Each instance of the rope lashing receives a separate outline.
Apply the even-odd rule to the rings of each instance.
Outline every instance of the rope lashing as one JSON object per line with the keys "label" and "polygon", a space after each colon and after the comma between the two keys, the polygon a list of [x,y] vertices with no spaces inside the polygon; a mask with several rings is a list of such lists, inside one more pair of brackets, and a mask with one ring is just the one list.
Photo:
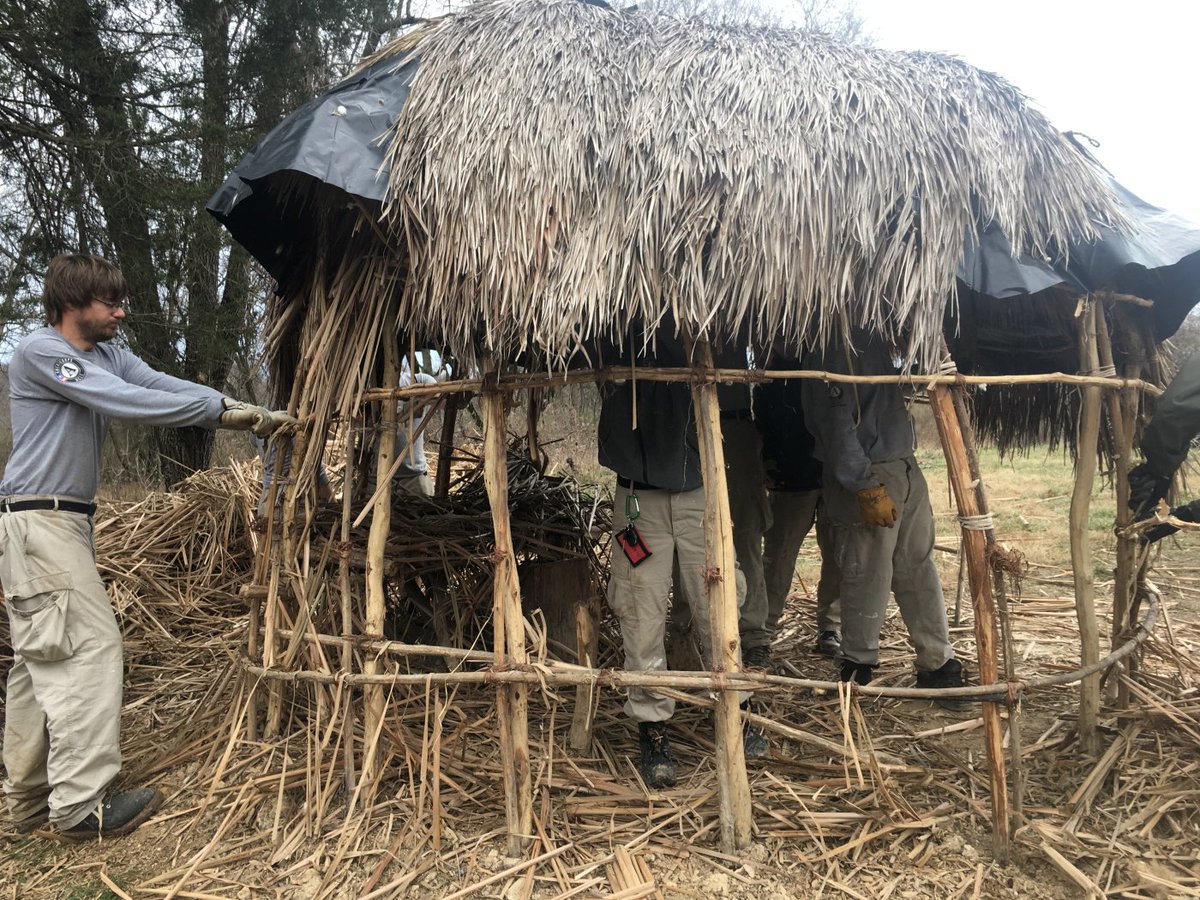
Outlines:
{"label": "rope lashing", "polygon": [[985,531],[994,530],[994,523],[992,513],[969,516],[958,516],[959,525],[965,530],[974,531]]}

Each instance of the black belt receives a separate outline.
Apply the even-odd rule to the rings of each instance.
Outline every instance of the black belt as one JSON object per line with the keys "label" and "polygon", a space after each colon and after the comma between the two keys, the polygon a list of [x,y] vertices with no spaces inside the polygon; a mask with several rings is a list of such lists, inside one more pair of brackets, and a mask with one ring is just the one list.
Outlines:
{"label": "black belt", "polygon": [[36,499],[37,500],[12,501],[0,501],[0,512],[7,513],[34,510],[54,510],[85,514],[91,516],[95,514],[97,508],[95,503],[86,503],[68,500]]}
{"label": "black belt", "polygon": [[618,475],[616,480],[618,485],[632,491],[645,490],[664,490],[653,485],[628,479]]}

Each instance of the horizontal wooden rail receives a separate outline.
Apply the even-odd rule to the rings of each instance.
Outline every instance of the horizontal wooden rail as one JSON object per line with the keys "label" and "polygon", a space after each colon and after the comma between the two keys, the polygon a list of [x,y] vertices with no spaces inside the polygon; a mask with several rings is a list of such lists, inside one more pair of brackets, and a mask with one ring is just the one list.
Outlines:
{"label": "horizontal wooden rail", "polygon": [[[480,670],[455,672],[363,675],[307,671],[288,671],[258,666],[243,657],[242,664],[248,674],[270,680],[327,684],[372,685],[480,684],[521,683],[551,685],[593,685],[599,687],[668,687],[697,690],[750,690],[777,689],[837,691],[839,683],[745,671],[725,673],[670,671],[629,671],[617,669],[596,669],[555,661],[514,666],[491,666]],[[1019,693],[1072,684],[1125,658],[1149,637],[1156,622],[1160,604],[1159,590],[1147,582],[1149,601],[1146,615],[1129,640],[1097,663],[1069,672],[1009,682],[941,689],[851,685],[852,692],[866,696],[930,700],[941,698],[994,699],[997,694]],[[411,645],[388,641],[355,640],[361,648],[392,655],[453,656],[481,663],[495,662],[492,654],[423,645]],[[342,638],[317,635],[316,642],[340,645]],[[278,635],[290,638],[291,632],[280,628]],[[300,637],[311,642],[315,636],[306,633]]]}
{"label": "horizontal wooden rail", "polygon": [[392,389],[372,389],[363,392],[363,400],[379,402],[394,399],[406,399],[491,390],[512,391],[578,384],[640,380],[645,381],[703,383],[758,383],[785,379],[816,380],[830,382],[864,384],[902,384],[920,387],[955,384],[1009,386],[1037,384],[1061,384],[1071,386],[1092,386],[1112,390],[1135,389],[1157,396],[1163,389],[1139,379],[1059,373],[996,375],[929,374],[923,375],[851,375],[818,370],[756,370],[694,367],[690,368],[606,367],[596,369],[580,369],[557,373],[541,372],[505,374],[495,379],[471,378],[426,385],[418,384]]}

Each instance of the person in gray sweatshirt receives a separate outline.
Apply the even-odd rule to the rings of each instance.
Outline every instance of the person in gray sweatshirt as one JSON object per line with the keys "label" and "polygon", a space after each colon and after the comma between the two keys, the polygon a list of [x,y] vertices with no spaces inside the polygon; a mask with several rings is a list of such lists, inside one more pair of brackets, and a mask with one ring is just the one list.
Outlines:
{"label": "person in gray sweatshirt", "polygon": [[[807,380],[802,393],[804,418],[816,441],[816,456],[823,464],[823,499],[833,535],[835,558],[841,572],[842,641],[838,655],[841,680],[867,684],[879,662],[880,635],[890,595],[893,591],[916,654],[917,683],[919,687],[944,688],[962,686],[962,669],[949,640],[948,623],[940,580],[932,555],[935,531],[927,485],[915,458],[915,433],[899,384],[858,384]],[[849,346],[831,346],[806,366],[836,373],[862,375],[895,375],[898,370],[889,347],[880,337],[856,330]],[[946,700],[940,705],[961,709],[963,702]]]}
{"label": "person in gray sweatshirt", "polygon": [[11,629],[13,663],[7,680],[3,750],[6,801],[18,832],[29,833],[48,821],[62,837],[78,840],[128,833],[146,820],[163,799],[157,790],[141,787],[105,795],[121,768],[119,738],[123,680],[123,639],[95,562],[93,522],[103,443],[112,418],[154,425],[240,428],[264,437],[295,418],[227,398],[218,391],[155,371],[130,351],[110,344],[123,322],[127,286],[120,269],[99,256],[63,254],[51,260],[44,282],[44,304],[49,324],[22,339],[9,364],[12,448],[0,486],[0,579]]}

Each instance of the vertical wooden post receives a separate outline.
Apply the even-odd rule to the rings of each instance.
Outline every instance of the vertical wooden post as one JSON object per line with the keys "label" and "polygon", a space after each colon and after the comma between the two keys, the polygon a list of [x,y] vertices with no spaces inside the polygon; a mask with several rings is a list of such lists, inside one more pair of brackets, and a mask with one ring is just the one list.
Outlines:
{"label": "vertical wooden post", "polygon": [[[1124,530],[1131,522],[1131,513],[1128,507],[1129,493],[1128,472],[1132,458],[1132,447],[1136,413],[1137,393],[1131,387],[1120,391],[1107,391],[1105,396],[1113,437],[1113,476],[1116,502],[1115,517],[1117,540],[1110,642],[1112,650],[1117,649],[1123,641],[1137,585],[1139,541],[1124,534]],[[1096,327],[1100,365],[1115,375],[1115,361],[1103,303],[1097,302]],[[1128,706],[1129,688],[1117,677],[1108,679],[1108,697],[1119,706]],[[1139,371],[1126,372],[1126,377],[1139,377],[1140,365],[1135,362],[1129,365]],[[1120,668],[1127,668],[1127,663],[1117,663]]]}
{"label": "vertical wooden post", "polygon": [[[354,455],[354,420],[344,421],[346,432],[345,439],[340,540],[341,544],[338,550],[341,629],[343,640],[341,651],[341,668],[345,675],[351,674],[353,669],[353,610],[350,573],[350,526],[352,519],[352,500],[354,493],[354,475],[356,469]],[[354,703],[349,695],[343,698],[343,716],[342,731],[344,762],[343,774],[346,793],[349,798],[353,796],[356,779],[353,741],[354,729]],[[350,694],[350,688],[346,685],[345,690]]]}
{"label": "vertical wooden post", "polygon": [[[505,399],[497,384],[498,370],[490,358],[485,360],[483,393],[484,421],[484,475],[495,536],[493,599],[493,625],[496,666],[527,664],[527,658],[521,598],[509,517]],[[497,687],[497,714],[504,775],[506,820],[508,833],[507,849],[510,856],[520,855],[532,834],[532,791],[528,741],[528,687],[523,684],[504,684]]]}
{"label": "vertical wooden post", "polygon": [[[986,542],[982,530],[964,527],[962,531],[962,548],[966,561],[974,615],[974,626],[981,684],[998,682],[996,615],[991,580],[986,558]],[[973,483],[962,432],[949,387],[935,386],[930,391],[933,409],[959,514],[963,519],[983,515]],[[1009,821],[1002,725],[999,702],[984,702],[983,707],[985,742],[992,796],[992,821],[996,855],[1003,860],[1009,855]]]}
{"label": "vertical wooden post", "polygon": [[[575,619],[576,663],[593,669],[596,665],[598,650],[598,598],[592,593],[576,603],[574,609]],[[582,684],[576,687],[575,706],[569,736],[569,747],[577,752],[585,753],[591,749],[594,722],[592,709],[596,690],[594,685]],[[593,584],[595,579],[589,579]]]}
{"label": "vertical wooden post", "polygon": [[539,435],[539,422],[541,409],[542,389],[532,389],[527,392],[527,448],[530,459],[539,470],[544,471],[547,463],[546,457],[540,446]]}
{"label": "vertical wooden post", "polygon": [[461,404],[461,394],[455,393],[447,396],[443,412],[441,439],[439,446],[434,495],[439,499],[447,499],[449,492],[451,476],[457,414]]}
{"label": "vertical wooden post", "polygon": [[[395,453],[397,414],[395,401],[389,400],[382,405],[376,438],[376,458],[377,488],[372,510],[366,557],[366,614],[364,624],[365,636],[382,639],[386,604],[384,581],[384,559],[386,543],[390,528],[392,489],[390,474]],[[383,685],[370,684],[363,687],[365,733],[362,777],[369,781],[377,774],[377,750],[375,735],[379,733],[385,705]],[[383,386],[395,389],[399,384],[400,370],[399,355],[394,333],[384,328],[384,359]],[[379,673],[378,657],[369,657],[364,661],[363,674],[372,675]]]}
{"label": "vertical wooden post", "polygon": [[[950,392],[965,447],[970,478],[975,487],[977,506],[980,515],[990,515],[990,508],[977,452],[977,444],[973,427],[961,388],[950,388]],[[1005,698],[1009,714],[1010,748],[1009,757],[1012,788],[1012,818],[1018,822],[1022,814],[1025,784],[1020,699]],[[1008,682],[1016,681],[1014,645],[1004,574],[991,560],[986,560],[990,566],[996,606],[999,617],[1004,666],[1004,680]],[[996,545],[995,529],[990,527],[983,530],[986,554]],[[960,574],[965,560],[960,558]]]}
{"label": "vertical wooden post", "polygon": [[[1097,444],[1099,435],[1101,392],[1098,387],[1082,387],[1076,449],[1075,483],[1070,506],[1070,546],[1076,598],[1076,607],[1081,639],[1081,666],[1087,666],[1099,660],[1099,635],[1094,602],[1094,576],[1089,549],[1088,524],[1091,497],[1097,465]],[[1100,674],[1098,673],[1081,680],[1078,726],[1081,744],[1086,753],[1093,755],[1099,751],[1098,717],[1100,704],[1099,687]],[[1082,374],[1094,374],[1099,368],[1096,334],[1095,303],[1090,299],[1081,300],[1082,311],[1079,316],[1080,370]]]}
{"label": "vertical wooden post", "polygon": [[[706,499],[705,530],[707,569],[706,578],[711,619],[712,663],[714,672],[736,672],[740,670],[740,657],[734,549],[716,383],[707,381],[692,386],[692,391]],[[742,725],[737,691],[719,690],[716,699],[715,722],[721,844],[723,852],[732,853],[750,844],[752,823],[750,792],[745,763]],[[700,353],[705,367],[712,370],[714,364],[711,349],[707,342],[697,342],[692,353]]]}

